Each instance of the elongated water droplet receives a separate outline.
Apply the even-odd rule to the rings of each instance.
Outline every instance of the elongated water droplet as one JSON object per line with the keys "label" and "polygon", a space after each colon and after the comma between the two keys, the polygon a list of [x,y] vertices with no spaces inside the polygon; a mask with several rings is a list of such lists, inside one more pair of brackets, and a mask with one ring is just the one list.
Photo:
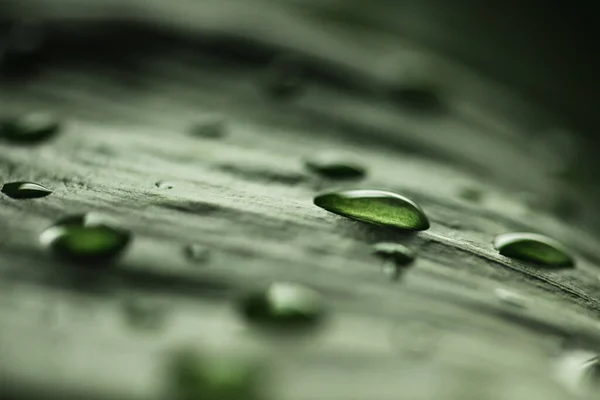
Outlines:
{"label": "elongated water droplet", "polygon": [[55,134],[60,130],[61,124],[57,117],[52,114],[44,112],[33,112],[19,117],[7,118],[0,120],[0,138],[10,142],[19,143],[37,143],[49,138]]}
{"label": "elongated water droplet", "polygon": [[114,226],[112,222],[93,213],[89,214],[76,215],[61,219],[52,226],[46,229],[40,236],[40,242],[51,250],[58,257],[84,265],[94,263],[104,263],[113,260],[123,252],[131,240],[131,235],[128,231]]}
{"label": "elongated water droplet", "polygon": [[568,250],[561,244],[555,240],[540,234],[528,233],[505,233],[497,236],[494,240],[494,246],[502,255],[524,261],[531,262],[540,266],[552,268],[570,268],[574,267],[574,261]]}
{"label": "elongated water droplet", "polygon": [[166,181],[158,180],[160,181],[155,182],[155,186],[160,189],[163,189],[168,190],[173,188],[174,187],[173,183]]}
{"label": "elongated water droplet", "polygon": [[311,289],[296,284],[286,283],[274,283],[265,290],[251,293],[241,299],[239,306],[242,314],[250,323],[266,328],[278,330],[293,330],[313,328],[322,320],[325,312],[324,300],[318,293]]}
{"label": "elongated water droplet", "polygon": [[195,263],[202,264],[208,262],[210,258],[210,250],[206,247],[200,244],[189,244],[184,247],[184,253],[187,259]]}
{"label": "elongated water droplet", "polygon": [[411,200],[398,194],[379,190],[346,190],[348,191],[333,192],[322,194],[315,197],[314,204],[330,212],[347,217],[366,222],[398,228],[409,231],[419,231],[428,229],[430,224],[423,210]]}
{"label": "elongated water droplet", "polygon": [[242,399],[263,400],[264,374],[262,365],[242,357],[200,355],[193,351],[186,350],[176,353],[171,363],[167,398],[173,398],[177,400],[191,400],[195,399],[218,400],[238,400]]}
{"label": "elongated water droplet", "polygon": [[269,65],[263,79],[263,86],[268,95],[277,99],[289,99],[299,94],[305,82],[306,76],[306,72],[301,62],[295,57],[287,55],[275,58]]}
{"label": "elongated water droplet", "polygon": [[528,299],[517,293],[503,288],[495,288],[494,292],[497,298],[502,302],[511,306],[522,308],[526,308],[528,305]]}
{"label": "elongated water droplet", "polygon": [[31,182],[13,182],[4,184],[2,188],[2,192],[8,196],[15,199],[32,199],[39,198],[47,196],[53,192],[49,189],[39,184]]}
{"label": "elongated water droplet", "polygon": [[330,154],[322,154],[305,160],[306,167],[313,172],[329,179],[348,180],[359,179],[364,177],[366,173],[365,168],[356,162],[342,157]]}

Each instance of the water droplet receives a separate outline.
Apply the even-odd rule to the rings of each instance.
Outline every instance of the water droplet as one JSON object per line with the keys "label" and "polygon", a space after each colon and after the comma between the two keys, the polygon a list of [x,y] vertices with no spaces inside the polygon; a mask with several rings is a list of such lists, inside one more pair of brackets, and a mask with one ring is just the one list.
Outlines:
{"label": "water droplet", "polygon": [[528,299],[517,293],[503,288],[497,288],[493,291],[500,301],[511,306],[522,308],[526,308],[528,304]]}
{"label": "water droplet", "polygon": [[200,244],[190,244],[184,247],[184,253],[187,259],[196,263],[205,263],[209,261],[210,255],[210,250],[206,247]]}
{"label": "water droplet", "polygon": [[132,328],[143,330],[155,330],[161,328],[164,323],[166,311],[164,308],[152,303],[146,302],[136,299],[129,299],[123,303],[123,310],[127,321]]}
{"label": "water droplet", "polygon": [[540,266],[555,268],[570,268],[574,267],[574,261],[569,252],[564,246],[555,240],[540,234],[528,233],[509,233],[498,235],[494,240],[494,246],[502,255],[520,260],[534,263]]}
{"label": "water droplet", "polygon": [[2,192],[8,196],[15,199],[28,199],[41,198],[47,196],[53,192],[49,189],[39,184],[31,182],[13,182],[4,184],[2,188]]}
{"label": "water droplet", "polygon": [[332,179],[347,180],[360,179],[364,177],[366,173],[365,168],[361,165],[357,163],[340,156],[324,154],[305,160],[306,168],[319,175],[326,178]]}
{"label": "water droplet", "polygon": [[171,182],[159,180],[160,181],[155,182],[155,186],[158,188],[168,190],[173,188],[174,186]]}
{"label": "water droplet", "polygon": [[268,67],[263,82],[263,86],[268,95],[274,98],[281,99],[289,99],[299,94],[304,84],[306,77],[306,72],[301,62],[295,57],[287,55],[278,57],[271,62]]}
{"label": "water droplet", "polygon": [[401,244],[389,242],[382,242],[376,244],[373,246],[374,254],[384,259],[393,261],[396,264],[402,266],[406,266],[412,263],[415,259],[416,255],[414,251],[405,246]]}
{"label": "water droplet", "polygon": [[315,197],[314,204],[333,213],[358,220],[371,223],[394,227],[409,231],[417,231],[429,229],[430,224],[423,210],[411,200],[401,195],[389,192],[377,190],[346,190],[348,191],[333,192],[322,194]]}
{"label": "water droplet", "polygon": [[190,129],[190,133],[192,136],[204,138],[209,139],[218,139],[224,137],[227,133],[226,121],[222,118],[218,117],[213,117],[200,121],[196,122]]}
{"label": "water droplet", "polygon": [[230,400],[249,399],[258,400],[263,399],[263,367],[257,363],[245,358],[229,356],[201,356],[190,350],[186,350],[177,353],[173,358],[170,373],[170,381],[168,386],[169,398],[173,397],[177,400],[205,399],[210,400]]}
{"label": "water droplet", "polygon": [[0,120],[0,138],[15,143],[36,143],[49,138],[58,132],[61,126],[60,122],[57,117],[50,113],[42,112],[33,112],[19,117],[7,118]]}
{"label": "water droplet", "polygon": [[242,315],[251,323],[267,328],[282,330],[288,329],[293,330],[309,328],[313,328],[321,321],[325,311],[324,300],[318,293],[311,289],[296,284],[286,283],[273,283],[265,290],[251,293],[243,297],[239,305]]}
{"label": "water droplet", "polygon": [[63,259],[84,264],[110,262],[123,252],[131,240],[131,233],[118,227],[110,221],[94,213],[75,215],[60,220],[40,234],[40,244],[50,248],[55,255]]}

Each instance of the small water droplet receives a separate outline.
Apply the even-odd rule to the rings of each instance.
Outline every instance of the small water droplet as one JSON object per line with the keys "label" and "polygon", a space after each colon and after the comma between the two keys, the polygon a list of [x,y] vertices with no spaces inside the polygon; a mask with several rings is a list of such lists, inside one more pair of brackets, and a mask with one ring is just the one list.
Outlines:
{"label": "small water droplet", "polygon": [[539,266],[554,268],[570,268],[574,267],[574,261],[568,250],[561,244],[555,240],[540,234],[528,233],[507,233],[496,236],[494,240],[494,247],[498,250],[501,255],[536,264]]}
{"label": "small water droplet", "polygon": [[36,143],[47,139],[54,135],[60,130],[61,124],[57,117],[51,113],[41,112],[34,112],[17,117],[7,118],[0,120],[0,138],[10,142],[19,143]]}
{"label": "small water droplet", "polygon": [[204,399],[209,400],[232,400],[247,399],[258,400],[263,399],[264,373],[262,365],[249,359],[230,355],[220,356],[199,355],[195,351],[187,349],[176,353],[171,362],[168,390],[170,394],[166,397],[178,400]]}
{"label": "small water droplet", "polygon": [[200,244],[190,244],[184,247],[184,253],[187,259],[196,263],[205,263],[209,261],[210,255],[210,250],[206,247]]}
{"label": "small water droplet", "polygon": [[528,304],[528,299],[517,293],[503,288],[495,288],[494,292],[497,298],[502,302],[511,306],[522,308],[526,308]]}
{"label": "small water droplet", "polygon": [[146,302],[136,299],[129,299],[123,303],[123,310],[127,321],[132,328],[143,330],[156,330],[162,327],[165,321],[165,316],[167,312],[165,308],[152,303]]}
{"label": "small water droplet", "polygon": [[52,193],[53,191],[39,184],[31,182],[13,182],[4,184],[1,191],[6,195],[12,198],[17,199],[32,199],[45,197]]}
{"label": "small water droplet", "polygon": [[168,190],[173,188],[174,187],[173,183],[166,181],[158,180],[160,181],[155,182],[155,186],[160,189],[163,189]]}
{"label": "small water droplet", "polygon": [[51,249],[54,254],[60,258],[82,264],[105,263],[113,260],[123,252],[131,240],[130,232],[117,227],[111,221],[93,213],[79,215],[75,215],[60,220],[43,232],[40,236],[41,244]]}
{"label": "small water droplet", "polygon": [[306,77],[306,71],[302,64],[296,57],[286,55],[275,58],[268,66],[263,81],[263,86],[268,95],[277,99],[289,99],[299,94],[304,85]]}
{"label": "small water droplet", "polygon": [[226,122],[224,118],[216,117],[211,118],[206,118],[205,120],[199,121],[193,124],[190,129],[190,133],[192,136],[204,138],[209,139],[219,139],[227,135],[227,126]]}
{"label": "small water droplet", "polygon": [[329,154],[322,154],[305,160],[306,168],[315,173],[320,175],[325,178],[343,180],[352,180],[364,178],[366,171],[364,167],[356,162],[343,157]]}
{"label": "small water droplet", "polygon": [[395,193],[377,190],[347,190],[322,194],[315,197],[314,204],[333,213],[365,222],[388,226],[410,231],[419,231],[428,229],[430,224],[423,210],[411,200],[401,195]]}
{"label": "small water droplet", "polygon": [[277,282],[272,284],[265,290],[251,293],[242,298],[239,304],[242,315],[251,323],[259,326],[276,330],[287,330],[294,331],[299,329],[314,328],[321,322],[325,312],[324,300],[318,293],[313,290],[297,284]]}
{"label": "small water droplet", "polygon": [[403,245],[398,243],[386,242],[382,242],[374,245],[373,248],[374,254],[384,259],[393,261],[396,264],[402,266],[406,266],[415,261],[416,255],[414,251]]}

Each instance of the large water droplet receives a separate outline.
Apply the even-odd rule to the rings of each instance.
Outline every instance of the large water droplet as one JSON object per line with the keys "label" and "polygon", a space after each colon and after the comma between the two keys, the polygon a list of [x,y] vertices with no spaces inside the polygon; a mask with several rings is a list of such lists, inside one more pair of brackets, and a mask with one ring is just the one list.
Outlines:
{"label": "large water droplet", "polygon": [[225,356],[216,357],[212,356],[201,356],[192,351],[185,350],[177,353],[173,359],[169,377],[170,381],[168,387],[169,393],[167,397],[177,400],[191,400],[195,399],[216,400],[237,400],[244,399],[259,400],[263,399],[263,370],[262,366],[248,359],[239,357]]}
{"label": "large water droplet", "polygon": [[430,224],[423,210],[411,200],[398,194],[377,190],[347,190],[322,194],[315,197],[314,204],[326,210],[336,214],[366,222],[389,226],[410,231],[417,231],[429,229]]}
{"label": "large water droplet", "polygon": [[30,199],[39,198],[47,196],[53,192],[49,189],[39,184],[30,182],[13,182],[4,184],[2,188],[2,192],[8,196],[15,199]]}
{"label": "large water droplet", "polygon": [[280,330],[296,330],[316,327],[323,317],[325,312],[324,300],[318,293],[311,289],[296,284],[286,283],[274,283],[265,290],[251,293],[242,298],[239,305],[241,313],[249,322],[266,328]]}
{"label": "large water droplet", "polygon": [[173,183],[166,181],[160,180],[156,182],[155,181],[155,186],[160,189],[170,190],[171,189],[174,187]]}
{"label": "large water droplet", "polygon": [[194,244],[189,244],[184,247],[184,253],[187,259],[195,263],[199,264],[203,264],[209,261],[210,257],[210,250],[206,247],[200,244]]}
{"label": "large water droplet", "polygon": [[306,78],[306,72],[301,62],[295,57],[286,55],[278,57],[269,64],[263,79],[263,86],[266,92],[272,97],[279,99],[289,99],[300,93]]}
{"label": "large water droplet", "polygon": [[540,234],[528,233],[505,233],[497,236],[494,240],[494,246],[502,255],[520,260],[534,263],[538,265],[553,268],[570,268],[574,267],[574,261],[568,250],[561,244],[555,240]]}
{"label": "large water droplet", "polygon": [[305,160],[305,164],[308,169],[328,179],[359,179],[364,177],[366,173],[365,168],[356,162],[342,157],[330,154],[322,154]]}
{"label": "large water droplet", "polygon": [[40,241],[44,246],[49,247],[56,256],[74,262],[85,264],[109,262],[121,254],[125,249],[131,240],[130,232],[117,227],[110,221],[94,213],[75,215],[60,220],[40,234]]}
{"label": "large water droplet", "polygon": [[50,113],[42,112],[33,112],[19,117],[7,118],[0,120],[0,138],[15,143],[36,143],[47,139],[57,133],[60,129],[61,124],[57,117]]}

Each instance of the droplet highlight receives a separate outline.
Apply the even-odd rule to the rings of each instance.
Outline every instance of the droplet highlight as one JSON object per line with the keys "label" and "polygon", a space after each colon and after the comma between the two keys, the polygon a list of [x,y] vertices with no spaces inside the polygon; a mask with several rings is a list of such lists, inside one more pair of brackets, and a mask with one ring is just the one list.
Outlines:
{"label": "droplet highlight", "polygon": [[343,216],[366,222],[397,228],[408,231],[420,231],[428,229],[430,225],[429,221],[424,212],[416,203],[404,196],[395,193],[377,190],[348,190],[346,191],[332,192],[319,195],[314,198],[314,204],[330,212]]}
{"label": "droplet highlight", "polygon": [[57,117],[51,113],[41,112],[34,112],[17,117],[7,118],[0,120],[0,138],[6,141],[15,143],[30,144],[37,143],[48,139],[57,133],[61,127],[61,123]]}
{"label": "droplet highlight", "polygon": [[339,180],[357,180],[363,178],[366,174],[366,170],[363,166],[356,162],[339,156],[325,154],[312,157],[305,160],[305,165],[308,170],[324,178]]}
{"label": "droplet highlight", "polygon": [[79,215],[75,215],[60,220],[40,234],[40,241],[42,245],[49,248],[53,254],[60,258],[84,265],[88,264],[105,263],[112,261],[120,255],[127,247],[131,240],[130,232],[115,226],[111,221],[93,213]]}
{"label": "droplet highlight", "polygon": [[557,241],[546,236],[533,233],[508,233],[499,235],[493,240],[494,247],[498,250],[501,255],[523,261],[530,262],[539,266],[557,269],[562,268],[573,268],[575,263],[573,258],[565,247]]}
{"label": "droplet highlight", "polygon": [[323,318],[325,313],[324,299],[316,291],[297,284],[287,283],[273,283],[265,290],[251,293],[242,298],[239,304],[239,309],[242,315],[249,323],[269,329],[278,330],[303,330],[317,327]]}
{"label": "droplet highlight", "polygon": [[51,194],[53,191],[39,184],[31,182],[13,182],[4,184],[1,191],[6,195],[14,199],[33,199],[45,197]]}

